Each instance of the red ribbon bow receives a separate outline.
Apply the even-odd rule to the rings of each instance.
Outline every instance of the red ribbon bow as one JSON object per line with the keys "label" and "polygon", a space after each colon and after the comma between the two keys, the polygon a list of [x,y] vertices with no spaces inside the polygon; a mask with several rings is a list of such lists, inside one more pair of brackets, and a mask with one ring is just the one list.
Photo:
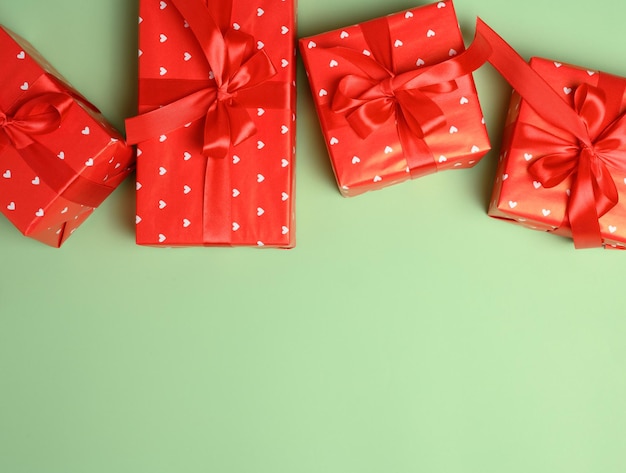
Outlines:
{"label": "red ribbon bow", "polygon": [[[575,90],[573,108],[565,102],[539,74],[533,69],[496,33],[479,19],[474,44],[489,51],[490,56],[488,60],[543,119],[563,132],[563,136],[558,136],[528,124],[521,125],[522,135],[529,147],[541,150],[543,155],[532,162],[529,167],[530,174],[546,188],[555,187],[569,177],[573,179],[567,213],[576,249],[602,246],[599,218],[618,203],[618,192],[609,168],[626,171],[626,114],[619,114],[619,108],[624,88],[623,82],[604,74],[600,75],[600,80],[606,86],[599,88],[584,84]],[[604,90],[610,91],[612,97],[607,97]]]}
{"label": "red ribbon bow", "polygon": [[95,208],[115,189],[115,184],[120,182],[130,171],[123,170],[108,181],[108,185],[97,183],[80,175],[64,161],[57,159],[56,154],[36,140],[36,136],[52,133],[59,129],[75,99],[79,99],[89,107],[98,110],[81,97],[75,96],[72,91],[68,93],[52,91],[58,89],[57,81],[45,73],[33,83],[26,93],[27,98],[7,112],[0,110],[0,153],[9,148],[14,148],[22,159],[41,179],[50,188],[66,199],[85,206]]}
{"label": "red ribbon bow", "polygon": [[[221,27],[206,6],[199,0],[172,0],[174,5],[186,20],[199,43],[214,75],[214,80],[198,81],[179,79],[170,80],[156,79],[142,79],[141,87],[147,104],[161,105],[168,89],[185,93],[184,97],[151,112],[126,120],[128,143],[135,144],[182,127],[186,124],[205,117],[203,151],[204,156],[222,158],[227,156],[231,145],[235,146],[256,134],[256,128],[247,109],[252,107],[285,108],[286,84],[268,81],[278,73],[263,48],[259,50],[253,36],[227,26],[230,20],[221,18]],[[230,13],[228,5],[219,5],[221,9]],[[189,94],[188,89],[201,86]]]}
{"label": "red ribbon bow", "polygon": [[470,49],[441,63],[405,72],[398,71],[394,64],[390,27],[388,17],[359,25],[372,54],[367,56],[358,51],[343,47],[330,48],[333,52],[348,60],[354,67],[352,72],[341,79],[333,96],[332,110],[343,115],[350,126],[363,140],[394,117],[399,138],[413,177],[433,172],[437,165],[432,153],[424,139],[446,124],[445,114],[433,99],[431,95],[449,92],[458,88],[456,79],[471,73],[486,61],[488,51],[478,48]]}
{"label": "red ribbon bow", "polygon": [[32,135],[44,134],[49,133],[59,128],[66,113],[73,101],[71,97],[66,94],[49,92],[36,96],[26,101],[19,106],[16,111],[8,115],[0,109],[0,149],[12,144],[17,150],[25,148],[33,143]]}

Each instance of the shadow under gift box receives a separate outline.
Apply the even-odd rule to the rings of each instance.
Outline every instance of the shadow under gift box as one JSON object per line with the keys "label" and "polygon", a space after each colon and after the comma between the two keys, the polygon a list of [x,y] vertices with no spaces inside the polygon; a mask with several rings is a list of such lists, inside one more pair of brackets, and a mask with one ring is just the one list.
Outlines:
{"label": "shadow under gift box", "polygon": [[0,210],[23,234],[51,246],[60,247],[74,231],[123,180],[129,173],[134,162],[134,155],[120,134],[109,125],[97,109],[75,91],[29,43],[7,29],[0,26],[0,170]]}
{"label": "shadow under gift box", "polygon": [[464,55],[465,48],[452,1],[440,2],[299,40],[300,47],[322,130],[340,191],[345,196],[353,196],[439,171],[472,167],[491,149],[471,72],[484,63],[484,58]]}
{"label": "shadow under gift box", "polygon": [[139,116],[127,121],[128,140],[138,145],[137,188],[137,243],[141,245],[168,246],[255,246],[290,248],[295,245],[294,210],[295,100],[295,9],[293,1],[260,0],[252,4],[244,0],[209,1],[205,0],[140,0],[139,28]]}

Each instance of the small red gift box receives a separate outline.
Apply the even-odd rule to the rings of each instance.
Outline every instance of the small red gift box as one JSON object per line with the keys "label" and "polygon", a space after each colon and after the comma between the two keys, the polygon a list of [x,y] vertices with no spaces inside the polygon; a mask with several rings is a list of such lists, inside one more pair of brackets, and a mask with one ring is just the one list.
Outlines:
{"label": "small red gift box", "polygon": [[485,58],[465,52],[452,1],[440,2],[300,40],[300,47],[329,154],[340,191],[345,196],[351,196],[442,170],[472,167],[491,148],[471,72],[482,64]]}
{"label": "small red gift box", "polygon": [[205,0],[140,0],[139,28],[139,116],[127,121],[128,140],[138,145],[137,194],[137,244],[174,247],[198,245],[294,247],[295,65],[295,14],[293,1],[260,0],[253,4],[240,0],[209,1]]}
{"label": "small red gift box", "polygon": [[488,27],[479,21],[478,36],[494,50],[489,60],[516,89],[511,100],[497,175],[488,215],[531,228],[573,238],[576,248],[598,247],[625,248],[626,235],[626,78],[545,59],[532,58],[529,65]]}
{"label": "small red gift box", "polygon": [[108,124],[97,110],[60,78],[59,74],[24,40],[8,30],[0,27],[0,161],[0,211],[24,234],[51,246],[59,247],[108,195],[117,187],[130,171],[134,158],[131,148],[125,145],[123,138]]}

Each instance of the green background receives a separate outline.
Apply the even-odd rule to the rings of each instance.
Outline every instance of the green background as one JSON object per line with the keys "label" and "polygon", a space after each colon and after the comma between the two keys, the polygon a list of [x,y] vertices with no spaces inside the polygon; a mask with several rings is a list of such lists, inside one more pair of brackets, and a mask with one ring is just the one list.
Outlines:
{"label": "green background", "polygon": [[[129,178],[59,251],[23,237],[4,218],[0,219],[0,473],[208,472],[213,473],[505,473],[625,473],[626,464],[626,330],[624,254],[610,250],[574,251],[571,241],[490,219],[485,215],[498,151],[491,152],[475,169],[442,173],[350,199],[339,197],[300,63],[297,186],[298,246],[293,251],[215,248],[157,249],[134,245],[134,185]],[[130,0],[0,0],[0,22],[27,38],[119,128],[135,108],[137,4]],[[525,56],[538,55],[626,76],[624,0],[593,2],[565,0],[457,0],[456,7],[467,41],[473,36],[475,16],[481,16]],[[405,0],[299,0],[299,35],[309,35],[423,4]],[[475,74],[494,149],[498,148],[509,88],[488,65]]]}

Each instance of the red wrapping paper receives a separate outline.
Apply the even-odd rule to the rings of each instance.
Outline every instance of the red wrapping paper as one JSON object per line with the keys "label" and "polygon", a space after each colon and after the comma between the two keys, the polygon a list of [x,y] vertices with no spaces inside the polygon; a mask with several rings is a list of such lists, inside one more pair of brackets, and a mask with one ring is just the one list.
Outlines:
{"label": "red wrapping paper", "polygon": [[509,108],[502,149],[489,211],[490,216],[510,221],[532,229],[549,232],[572,238],[577,248],[603,247],[624,249],[626,241],[626,79],[601,72],[540,58],[532,58],[529,66],[492,30],[479,20],[476,40],[494,51],[489,60],[515,88]]}
{"label": "red wrapping paper", "polygon": [[[386,74],[398,82],[402,77],[428,70],[432,66],[459,59],[465,49],[451,0],[436,3],[300,40],[300,47],[322,129],[340,192],[345,196],[353,196],[442,170],[472,167],[491,148],[471,72],[485,60],[478,60],[462,75],[428,83],[419,90],[420,98],[429,98],[418,103],[406,95],[400,98],[399,87],[393,92],[387,89]],[[350,123],[353,106],[344,111],[338,104],[347,100],[339,98],[342,82],[353,80],[349,76],[358,76],[356,88],[363,92],[363,62],[373,60],[383,66],[378,77],[383,80],[374,93],[374,102],[380,103],[381,96],[406,101],[400,112],[388,113],[394,106],[387,102],[382,108],[388,107],[387,114],[373,131],[367,128],[364,134]],[[421,127],[414,135],[403,130],[411,127],[411,114]],[[366,96],[372,92],[368,91],[356,100],[348,100],[351,105]],[[402,119],[408,126],[398,125]],[[392,89],[398,85],[391,82]],[[371,69],[377,66],[365,65]]]}
{"label": "red wrapping paper", "polygon": [[61,78],[59,74],[23,39],[0,26],[0,162],[0,211],[26,236],[31,237],[53,247],[60,247],[93,211],[122,181],[129,173],[134,162],[133,150],[125,144],[121,135],[108,124],[100,113]]}
{"label": "red wrapping paper", "polygon": [[[137,243],[141,245],[168,246],[256,246],[289,248],[295,246],[294,209],[295,103],[295,14],[293,1],[259,0],[253,4],[239,0],[214,2],[203,0],[140,0],[139,28],[139,120],[127,122],[127,132],[138,144],[137,189]],[[154,110],[163,114],[149,123],[142,120]],[[187,118],[182,116],[191,108],[198,108],[201,112]],[[253,72],[241,73],[248,65]],[[250,82],[241,86],[242,76]],[[241,53],[244,59],[231,60]],[[233,136],[240,132],[244,134],[243,138]]]}

